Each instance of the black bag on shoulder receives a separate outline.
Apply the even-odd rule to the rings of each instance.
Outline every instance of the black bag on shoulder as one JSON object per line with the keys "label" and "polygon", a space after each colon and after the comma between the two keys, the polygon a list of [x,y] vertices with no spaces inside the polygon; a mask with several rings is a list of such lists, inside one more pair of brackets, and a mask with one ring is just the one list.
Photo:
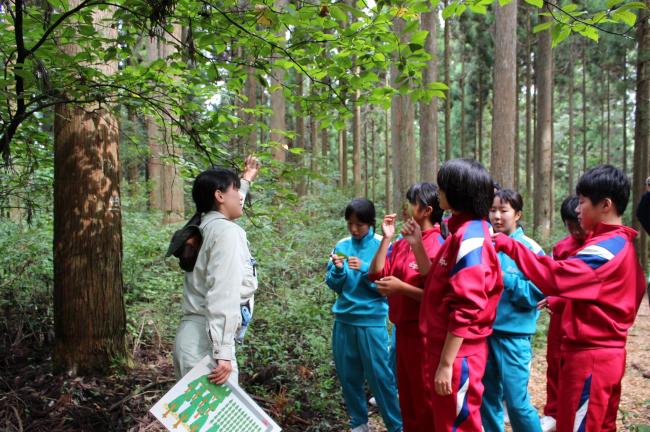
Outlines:
{"label": "black bag on shoulder", "polygon": [[174,232],[165,257],[176,256],[179,260],[179,265],[181,269],[187,272],[192,272],[196,263],[199,251],[201,247],[203,239],[202,231],[200,227],[201,219],[200,213],[196,213],[182,228]]}

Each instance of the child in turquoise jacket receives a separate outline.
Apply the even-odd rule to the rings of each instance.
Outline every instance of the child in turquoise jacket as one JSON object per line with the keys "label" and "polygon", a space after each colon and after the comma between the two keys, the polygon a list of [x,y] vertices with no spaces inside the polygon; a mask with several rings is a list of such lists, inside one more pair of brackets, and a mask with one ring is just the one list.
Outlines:
{"label": "child in turquoise jacket", "polygon": [[382,238],[374,233],[375,209],[373,203],[367,199],[357,198],[346,207],[345,216],[351,236],[339,241],[331,254],[325,283],[339,296],[332,309],[335,315],[335,321],[332,340],[333,355],[337,374],[341,383],[347,411],[351,418],[349,425],[353,432],[368,432],[368,410],[363,382],[367,381],[376,400],[388,432],[397,432],[403,430],[394,375],[389,365],[389,344],[386,323],[388,308],[387,300],[377,290],[374,284],[368,278],[369,267]]}

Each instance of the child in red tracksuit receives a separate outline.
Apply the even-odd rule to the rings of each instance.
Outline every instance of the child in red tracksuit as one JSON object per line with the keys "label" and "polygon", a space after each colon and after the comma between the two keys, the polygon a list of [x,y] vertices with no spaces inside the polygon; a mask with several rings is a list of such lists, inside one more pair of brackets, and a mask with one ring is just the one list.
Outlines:
{"label": "child in red tracksuit", "polygon": [[[421,273],[427,274],[420,312],[420,329],[426,339],[425,369],[423,373],[429,380],[433,425],[428,431],[481,431],[480,411],[483,389],[482,381],[487,357],[487,337],[491,334],[497,306],[503,287],[500,265],[491,241],[489,226],[486,220],[493,200],[494,190],[491,177],[479,162],[466,159],[456,159],[445,162],[437,176],[440,206],[451,211],[453,216],[448,220],[449,236],[429,265],[420,266]],[[407,236],[420,236],[417,224],[406,224],[403,233]],[[422,254],[422,250],[414,250],[417,256]]]}
{"label": "child in red tracksuit", "polygon": [[[554,431],[556,426],[561,350],[562,330],[562,316],[566,300],[559,297],[547,297],[547,307],[551,313],[547,336],[547,375],[547,400],[543,411],[545,416],[541,419],[542,432]],[[552,254],[554,260],[558,261],[567,259],[575,254],[584,244],[586,234],[580,226],[576,212],[579,200],[577,196],[573,195],[566,198],[561,205],[561,218],[570,235],[561,240],[553,247]]]}
{"label": "child in red tracksuit", "polygon": [[625,346],[628,330],[633,323],[645,290],[645,277],[639,263],[632,241],[638,232],[622,225],[622,216],[629,199],[630,183],[622,171],[609,165],[602,165],[589,169],[580,179],[576,188],[579,199],[577,213],[582,229],[589,233],[584,245],[575,255],[563,261],[555,261],[548,257],[538,257],[501,234],[494,237],[495,247],[515,260],[521,271],[547,295],[560,296],[567,299],[562,319],[563,332],[557,420],[557,431],[616,431],[616,416],[621,394],[621,383],[625,368]]}
{"label": "child in red tracksuit", "polygon": [[423,182],[410,187],[405,196],[411,205],[412,220],[418,224],[422,231],[422,244],[411,245],[405,237],[390,245],[395,232],[395,214],[385,216],[382,226],[383,237],[378,250],[370,266],[369,275],[370,280],[375,281],[379,292],[388,297],[389,307],[389,318],[396,326],[396,347],[397,379],[400,407],[402,415],[404,432],[429,432],[432,421],[430,414],[432,410],[422,375],[422,360],[424,352],[424,341],[418,326],[418,320],[424,280],[419,271],[419,266],[412,248],[423,247],[426,254],[425,266],[437,252],[444,241],[441,234],[440,225],[443,212],[438,203],[438,189],[435,184]]}

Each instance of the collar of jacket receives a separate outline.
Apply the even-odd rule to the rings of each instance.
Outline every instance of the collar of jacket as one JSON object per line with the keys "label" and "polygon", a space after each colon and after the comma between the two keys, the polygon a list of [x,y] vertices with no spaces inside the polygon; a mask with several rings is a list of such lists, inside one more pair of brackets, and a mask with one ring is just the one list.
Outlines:
{"label": "collar of jacket", "polygon": [[229,219],[225,217],[222,213],[215,211],[211,211],[204,214],[201,219],[201,226],[205,226],[210,221],[218,219],[222,219],[230,221]]}
{"label": "collar of jacket", "polygon": [[627,235],[630,240],[634,239],[638,235],[637,231],[631,228],[624,225],[607,224],[600,222],[594,228],[591,232],[590,237],[593,237],[615,231],[620,231],[626,235]]}
{"label": "collar of jacket", "polygon": [[461,212],[452,215],[448,220],[447,225],[448,223],[449,232],[453,234],[465,223],[471,220],[476,219],[482,219],[468,212]]}
{"label": "collar of jacket", "polygon": [[358,240],[356,239],[352,236],[351,237],[352,242],[355,246],[363,248],[369,244],[372,240],[374,237],[375,232],[373,227],[369,227],[369,230],[367,234],[362,238]]}

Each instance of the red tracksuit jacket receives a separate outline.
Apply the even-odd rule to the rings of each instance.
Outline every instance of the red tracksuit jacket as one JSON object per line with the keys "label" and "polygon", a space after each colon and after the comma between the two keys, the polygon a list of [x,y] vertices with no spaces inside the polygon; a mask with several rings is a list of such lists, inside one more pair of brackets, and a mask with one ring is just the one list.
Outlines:
{"label": "red tracksuit jacket", "polygon": [[427,276],[420,312],[420,328],[430,347],[439,353],[442,348],[448,332],[465,339],[457,357],[471,355],[483,346],[485,338],[492,333],[492,327],[496,314],[496,308],[503,289],[502,275],[497,255],[492,243],[488,224],[485,220],[476,219],[467,214],[461,213],[450,218],[448,222],[450,234],[432,262],[432,266]]}
{"label": "red tracksuit jacket", "polygon": [[[416,259],[407,240],[403,238],[393,244],[386,259],[382,272],[368,275],[371,281],[375,281],[384,277],[391,275],[410,285],[422,288],[425,280],[420,274]],[[398,324],[418,321],[420,309],[420,302],[404,295],[393,295],[388,298],[389,306],[389,318],[394,324]],[[434,257],[444,242],[439,225],[423,232],[422,237],[424,248],[430,259]]]}
{"label": "red tracksuit jacket", "polygon": [[[578,250],[582,248],[584,244],[577,241],[570,235],[555,244],[552,250],[552,258],[557,261],[565,260],[575,254]],[[559,297],[549,297],[549,306],[552,313],[561,315],[565,307],[566,300]],[[562,328],[554,329],[549,328],[549,334],[553,332],[559,334],[560,329]],[[552,320],[550,325],[556,323],[560,323],[560,320]]]}
{"label": "red tracksuit jacket", "polygon": [[645,290],[645,277],[637,257],[632,241],[637,234],[636,230],[620,225],[610,225],[601,223],[596,226],[581,249],[564,261],[555,261],[549,257],[538,257],[520,243],[502,239],[497,240],[498,249],[503,251],[514,259],[521,270],[541,291],[548,295],[559,296],[571,300],[566,304],[562,320],[564,337],[562,343],[562,350],[570,350],[596,348],[621,348],[625,346],[628,330],[633,323]]}

